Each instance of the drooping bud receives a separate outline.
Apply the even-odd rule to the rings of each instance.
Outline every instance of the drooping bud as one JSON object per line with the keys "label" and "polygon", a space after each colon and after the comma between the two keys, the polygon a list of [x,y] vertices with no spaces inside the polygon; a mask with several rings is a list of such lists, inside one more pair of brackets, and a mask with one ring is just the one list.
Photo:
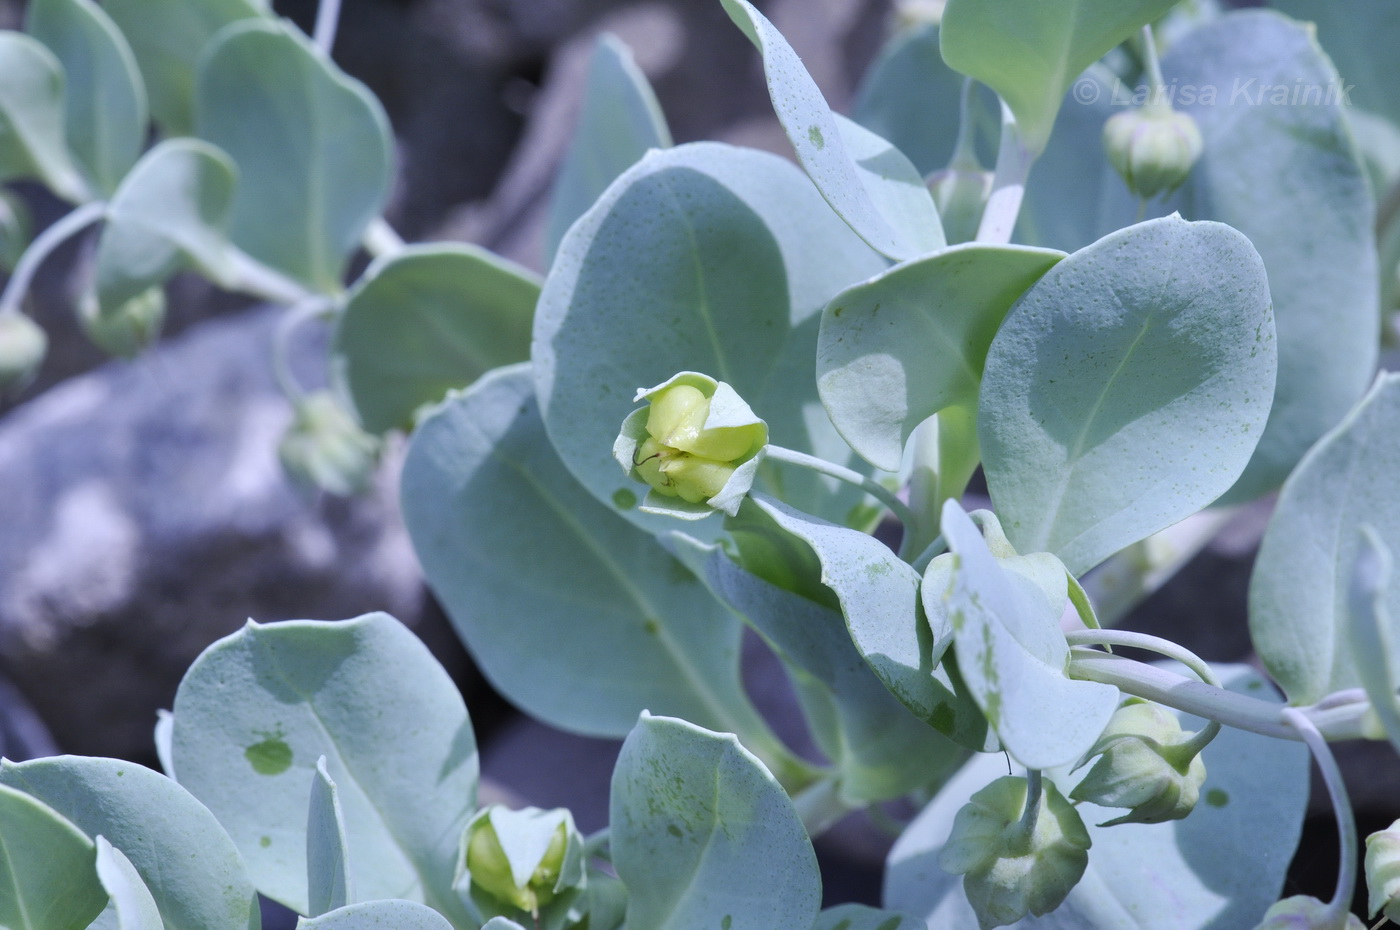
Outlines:
{"label": "drooping bud", "polygon": [[113,308],[102,308],[95,294],[89,293],[79,303],[79,319],[84,332],[92,341],[109,354],[121,358],[131,358],[143,351],[157,339],[165,318],[166,308],[165,294],[161,287],[153,287]]}
{"label": "drooping bud", "polygon": [[1371,834],[1366,839],[1365,871],[1369,896],[1369,911],[1372,918],[1382,910],[1390,921],[1400,924],[1400,820],[1396,820],[1387,829]]}
{"label": "drooping bud", "polygon": [[955,164],[930,175],[927,182],[938,210],[948,245],[974,241],[982,215],[993,185],[994,175],[976,165],[961,167]]}
{"label": "drooping bud", "polygon": [[367,490],[375,474],[380,446],[378,438],[364,432],[330,391],[319,391],[296,401],[294,419],[279,444],[279,456],[284,468],[291,477],[304,484],[341,496],[350,496]]}
{"label": "drooping bud", "polygon": [[1044,780],[1033,828],[1028,833],[1023,820],[1027,797],[1027,779],[1005,775],[976,793],[956,815],[949,840],[940,854],[940,865],[947,873],[964,875],[964,891],[977,916],[982,930],[1011,924],[1030,914],[1038,916],[1057,908],[1081,878],[1087,866],[1090,837],[1076,810],[1049,780]]}
{"label": "drooping bud", "polygon": [[543,810],[531,807],[513,810],[497,805],[480,810],[469,824],[463,836],[457,887],[484,918],[498,916],[517,917],[524,913],[536,917],[558,899],[562,905],[565,892],[585,889],[587,884],[582,851],[582,838],[575,828],[571,814],[565,809]]}
{"label": "drooping bud", "polygon": [[1359,918],[1346,912],[1344,908],[1334,912],[1329,905],[1315,898],[1301,895],[1284,899],[1271,906],[1254,930],[1365,930],[1365,926]]}
{"label": "drooping bud", "polygon": [[654,388],[638,390],[635,400],[648,399],[649,404],[627,416],[614,446],[614,456],[631,477],[650,486],[643,509],[691,519],[702,517],[716,510],[734,515],[751,485],[768,439],[767,427],[730,386],[699,373],[683,372]]}
{"label": "drooping bud", "polygon": [[13,271],[21,256],[30,243],[32,235],[32,219],[26,205],[16,196],[7,190],[0,190],[0,269],[8,273]]}
{"label": "drooping bud", "polygon": [[1129,813],[1101,824],[1106,827],[1124,823],[1159,823],[1186,817],[1194,808],[1207,773],[1203,761],[1188,743],[1195,734],[1183,730],[1176,716],[1159,705],[1136,698],[1128,698],[1116,712],[1081,764],[1097,755],[1101,757],[1069,795],[1076,801],[1087,801],[1100,806],[1130,809]]}
{"label": "drooping bud", "polygon": [[1182,184],[1202,152],[1203,142],[1198,126],[1191,114],[1175,111],[1166,103],[1152,102],[1145,106],[1117,113],[1104,124],[1103,140],[1108,159],[1132,192],[1144,199],[1170,193]]}
{"label": "drooping bud", "polygon": [[48,341],[45,331],[28,317],[18,312],[1,312],[0,317],[0,394],[25,386],[36,374],[46,354]]}

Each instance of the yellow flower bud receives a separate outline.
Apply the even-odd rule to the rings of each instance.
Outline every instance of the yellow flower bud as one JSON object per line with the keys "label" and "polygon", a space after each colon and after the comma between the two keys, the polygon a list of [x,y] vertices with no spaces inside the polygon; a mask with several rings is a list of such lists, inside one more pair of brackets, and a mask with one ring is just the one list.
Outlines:
{"label": "yellow flower bud", "polygon": [[494,805],[478,813],[469,824],[464,838],[460,870],[468,880],[469,897],[483,916],[519,916],[518,912],[536,916],[565,891],[584,888],[587,883],[581,856],[582,842],[567,811],[530,808],[513,810]]}
{"label": "yellow flower bud", "polygon": [[1182,184],[1202,152],[1203,140],[1195,120],[1188,114],[1173,110],[1167,105],[1154,103],[1144,107],[1115,114],[1104,124],[1103,141],[1109,161],[1134,193],[1145,199],[1169,193]]}

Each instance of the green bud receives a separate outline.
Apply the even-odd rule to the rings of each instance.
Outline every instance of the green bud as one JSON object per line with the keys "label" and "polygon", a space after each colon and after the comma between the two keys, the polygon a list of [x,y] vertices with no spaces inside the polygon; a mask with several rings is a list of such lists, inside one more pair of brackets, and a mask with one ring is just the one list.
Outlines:
{"label": "green bud", "polygon": [[974,241],[986,202],[990,194],[994,178],[993,174],[978,167],[960,167],[950,166],[929,176],[928,184],[943,224],[946,237],[949,245]]}
{"label": "green bud", "polygon": [[1058,907],[1082,876],[1087,866],[1090,837],[1076,810],[1049,780],[1045,780],[1033,829],[1027,834],[1022,820],[1027,797],[1027,779],[1005,775],[976,793],[955,817],[951,835],[940,856],[940,865],[947,873],[964,875],[964,893],[977,914],[982,930],[1014,923],[1029,914],[1040,916]]}
{"label": "green bud", "polygon": [[634,411],[625,421],[614,447],[614,455],[629,476],[651,487],[644,509],[695,519],[718,509],[733,516],[749,489],[768,438],[767,426],[728,385],[698,373],[682,372],[660,385],[638,391],[635,400],[648,399],[649,405]]}
{"label": "green bud", "polygon": [[121,358],[131,358],[141,353],[157,339],[165,318],[166,308],[165,294],[161,287],[153,287],[113,308],[102,308],[95,294],[89,293],[81,301],[79,307],[79,321],[85,333],[92,341],[109,354]]}
{"label": "green bud", "polygon": [[45,331],[28,317],[18,312],[0,312],[0,393],[22,388],[35,376],[46,354],[48,341]]}
{"label": "green bud", "polygon": [[1254,930],[1366,930],[1360,919],[1342,909],[1334,914],[1328,905],[1318,899],[1306,896],[1295,896],[1281,900],[1270,907]]}
{"label": "green bud", "polygon": [[364,432],[330,391],[319,391],[296,401],[294,419],[279,444],[279,456],[284,468],[293,479],[336,495],[347,496],[367,491],[375,474],[380,446],[378,438]]}
{"label": "green bud", "polygon": [[941,22],[947,0],[896,0],[894,23],[896,32],[925,25],[938,26]]}
{"label": "green bud", "polygon": [[1371,918],[1383,909],[1386,917],[1392,922],[1400,924],[1400,820],[1396,820],[1385,830],[1371,834],[1366,840],[1365,870],[1369,897],[1369,909]]}
{"label": "green bud", "polygon": [[1195,734],[1184,731],[1175,715],[1158,705],[1131,697],[1116,711],[1102,735],[1086,755],[1085,761],[1096,755],[1102,756],[1070,794],[1070,798],[1103,806],[1129,809],[1129,813],[1100,825],[1108,826],[1126,823],[1159,823],[1186,817],[1196,805],[1207,772],[1201,758],[1185,745]]}
{"label": "green bud", "polygon": [[26,206],[18,197],[6,190],[0,190],[0,269],[8,273],[13,271],[21,256],[30,243],[32,235],[32,219]]}
{"label": "green bud", "polygon": [[536,916],[565,892],[587,886],[582,857],[582,841],[567,810],[558,809],[546,811],[531,807],[516,811],[498,805],[481,810],[467,826],[459,870],[468,883],[471,898],[484,914],[508,915],[518,911]]}
{"label": "green bud", "polygon": [[1154,104],[1116,114],[1104,124],[1103,142],[1109,160],[1133,193],[1146,200],[1173,191],[1183,183],[1203,149],[1202,137],[1195,121],[1189,114],[1176,111],[1166,105]]}

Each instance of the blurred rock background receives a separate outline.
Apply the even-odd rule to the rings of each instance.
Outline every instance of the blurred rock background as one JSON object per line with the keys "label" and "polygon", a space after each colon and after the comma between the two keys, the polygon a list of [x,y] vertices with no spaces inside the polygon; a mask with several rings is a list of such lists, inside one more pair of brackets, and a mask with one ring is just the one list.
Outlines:
{"label": "blurred rock background", "polygon": [[[275,313],[186,276],[171,285],[166,338],[134,363],[110,362],[78,332],[71,311],[84,241],[54,255],[35,287],[33,310],[53,341],[42,375],[23,395],[0,402],[0,754],[22,758],[60,751],[127,758],[156,766],[151,737],[156,708],[169,707],[182,672],[205,645],[251,619],[340,619],[373,610],[388,610],[417,630],[461,684],[481,735],[489,795],[522,803],[571,806],[585,831],[603,826],[615,743],[564,736],[512,713],[481,679],[425,588],[397,513],[393,454],[373,494],[354,500],[307,496],[289,485],[276,460],[276,443],[291,413],[272,380],[270,345]],[[548,188],[570,137],[589,53],[599,32],[612,31],[630,46],[655,87],[677,143],[711,138],[790,154],[762,89],[760,59],[714,0],[346,0],[334,58],[382,99],[396,132],[399,175],[386,217],[408,240],[471,240],[539,271]],[[1134,615],[1132,626],[1186,642],[1211,660],[1236,661],[1249,657],[1244,606],[1249,570],[1268,507],[1252,509]],[[770,0],[756,3],[791,41],[834,107],[843,110],[890,27],[890,0]],[[821,841],[829,901],[874,900],[887,838],[858,814]],[[1400,790],[1388,745],[1353,747],[1354,796],[1362,813],[1391,811]],[[792,719],[791,698],[757,648],[749,669],[763,705]],[[298,344],[294,364],[308,385],[324,380],[324,334],[309,333]],[[41,228],[60,214],[62,206],[36,188],[22,188]],[[276,10],[311,30],[312,0],[275,0]],[[0,27],[17,28],[23,4],[3,0]],[[1299,860],[1334,843],[1317,834]],[[1324,872],[1318,887],[1289,888],[1288,893],[1328,891]]]}

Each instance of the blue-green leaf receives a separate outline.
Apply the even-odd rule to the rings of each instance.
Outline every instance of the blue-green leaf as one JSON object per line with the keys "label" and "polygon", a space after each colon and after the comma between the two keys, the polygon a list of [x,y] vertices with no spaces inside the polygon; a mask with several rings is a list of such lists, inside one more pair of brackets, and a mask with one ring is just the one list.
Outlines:
{"label": "blue-green leaf", "polygon": [[260,892],[304,914],[308,905],[306,857],[308,787],[322,755],[338,787],[350,857],[350,880],[361,897],[421,900],[465,922],[465,914],[451,889],[459,836],[474,808],[478,766],[474,735],[457,687],[420,641],[391,616],[372,614],[342,622],[292,621],[264,626],[254,623],[209,647],[189,669],[174,700],[174,764],[181,780],[227,826]]}
{"label": "blue-green leaf", "polygon": [[65,75],[61,63],[41,42],[19,32],[0,31],[0,182],[32,178],[40,180],[62,198],[75,202],[87,200],[89,193],[87,186],[71,158],[66,144],[64,106]]}
{"label": "blue-green leaf", "polygon": [[1219,223],[1187,223],[1174,216],[1123,229],[1070,256],[1052,269],[1015,304],[991,345],[984,368],[978,430],[989,490],[1008,538],[1019,552],[1052,551],[1077,577],[1115,552],[1202,509],[1232,485],[1253,452],[1268,414],[1276,365],[1274,331],[1263,264],[1245,237]]}
{"label": "blue-green leaf", "polygon": [[221,823],[182,786],[143,766],[117,759],[61,756],[0,765],[0,784],[31,794],[64,816],[89,837],[103,836],[126,855],[153,896],[168,930],[201,930],[212,927],[257,929],[261,922],[254,888],[237,851]]}
{"label": "blue-green leaf", "polygon": [[0,925],[10,930],[83,930],[102,912],[108,898],[95,872],[95,846],[89,838],[49,806],[19,790],[0,784],[0,888],[7,890],[0,898]]}
{"label": "blue-green leaf", "polygon": [[354,900],[348,862],[348,846],[344,819],[337,788],[326,767],[326,756],[321,756],[317,761],[312,783],[307,822],[307,869],[309,916],[316,917],[346,905]]}
{"label": "blue-green leaf", "polygon": [[1018,246],[968,243],[905,263],[837,295],[823,312],[817,358],[817,386],[834,424],[855,451],[880,469],[898,472],[905,443],[917,425],[943,408],[957,404],[975,408],[985,354],[1007,311],[1020,295],[1063,257],[1062,252]]}
{"label": "blue-green leaf", "polygon": [[1352,575],[1349,593],[1350,645],[1356,658],[1357,670],[1374,712],[1391,743],[1400,751],[1400,614],[1393,613],[1386,602],[1393,580],[1393,557],[1390,549],[1371,525],[1362,525],[1363,542]]}
{"label": "blue-green leaf", "polygon": [[110,195],[138,158],[146,141],[148,116],[146,94],[134,56],[123,35],[105,11],[91,0],[32,0],[27,11],[26,30],[46,45],[61,62],[66,75],[65,114],[67,143],[92,180],[96,191]]}
{"label": "blue-green leaf", "polygon": [[467,245],[446,244],[409,247],[373,263],[349,294],[335,337],[336,363],[365,429],[375,433],[410,426],[421,407],[439,402],[450,389],[463,388],[489,369],[528,359],[534,307],[539,295],[539,280],[532,272],[479,248]]}
{"label": "blue-green leaf", "polygon": [[164,925],[159,908],[139,872],[127,857],[100,834],[96,839],[96,870],[103,887],[110,897],[110,906],[115,910],[117,927],[121,930],[164,930]]}
{"label": "blue-green leaf", "polygon": [[627,926],[654,930],[693,930],[698,927],[722,927],[726,930],[809,930],[820,906],[821,884],[814,852],[791,800],[762,764],[731,736],[714,733],[681,720],[644,714],[624,744],[613,775],[611,798],[611,852],[618,875],[628,887]]}
{"label": "blue-green leaf", "polygon": [[858,904],[847,904],[822,910],[811,930],[926,930],[926,925],[919,919],[891,911],[878,909]]}
{"label": "blue-green leaf", "polygon": [[[797,168],[774,156],[709,142],[653,152],[619,178],[567,235],[543,288],[535,322],[533,354],[537,393],[550,437],[570,471],[603,503],[634,499],[642,488],[626,477],[611,453],[621,422],[634,408],[634,391],[659,384],[681,371],[702,372],[729,384],[770,427],[772,441],[845,464],[855,458],[831,426],[816,394],[813,369],[820,310],[837,291],[884,268],[885,263],[836,217]],[[857,493],[800,469],[764,462],[756,484],[808,512],[841,521],[861,501]],[[659,530],[674,528],[674,520],[626,510],[624,515],[639,525]]]}
{"label": "blue-green leaf", "polygon": [[234,200],[231,234],[233,241],[255,258],[318,290],[339,292],[345,264],[371,220],[379,215],[392,177],[392,148],[388,121],[378,100],[359,82],[347,76],[292,26],[260,19],[242,21],[221,30],[200,62],[196,110],[198,135],[226,150],[242,174]]}
{"label": "blue-green leaf", "polygon": [[[1336,690],[1361,685],[1348,634],[1348,601],[1353,569],[1362,547],[1360,526],[1367,523],[1391,551],[1400,551],[1400,501],[1395,493],[1395,475],[1400,472],[1400,375],[1383,374],[1357,408],[1306,455],[1284,486],[1256,560],[1249,596],[1251,637],[1263,663],[1294,704],[1309,704]],[[1383,599],[1392,616],[1400,616],[1400,587],[1394,585]]]}
{"label": "blue-green leaf", "polygon": [[400,930],[453,930],[453,925],[436,910],[413,901],[405,900],[381,899],[346,906],[317,917],[298,919],[297,930]]}
{"label": "blue-green leaf", "polygon": [[135,57],[148,95],[151,114],[167,135],[185,135],[193,132],[195,123],[194,106],[196,71],[201,55],[212,38],[223,27],[242,19],[267,17],[268,5],[262,0],[201,0],[193,3],[186,0],[103,0],[102,8],[121,29]]}
{"label": "blue-green leaf", "polygon": [[[1256,926],[1266,908],[1278,899],[1298,839],[1307,797],[1308,754],[1301,743],[1266,737],[1227,727],[1203,752],[1207,775],[1196,810],[1183,820],[1159,824],[1096,825],[1120,813],[1085,803],[1079,807],[1092,839],[1087,872],[1062,905],[1054,912],[1011,925],[1022,930],[1178,930],[1203,927],[1245,930]],[[954,816],[970,795],[1007,771],[1004,757],[984,754],[966,766],[907,829],[888,856],[884,899],[886,906],[924,917],[932,928],[976,927],[976,919],[963,894],[961,877],[945,873],[938,865],[939,852],[949,835]],[[1246,666],[1216,667],[1229,688],[1257,697],[1267,694],[1268,684]],[[1057,770],[1048,773],[1065,792],[1082,776]],[[1188,727],[1198,728],[1202,722],[1188,717]]]}
{"label": "blue-green leaf", "polygon": [[597,42],[590,62],[578,123],[550,195],[546,234],[546,262],[552,261],[567,229],[592,206],[611,182],[639,160],[650,149],[671,147],[671,133],[652,89],[626,45],[613,34],[604,34]]}
{"label": "blue-green leaf", "polygon": [[899,261],[929,252],[945,245],[938,212],[920,174],[903,154],[869,129],[831,112],[821,93],[792,48],[771,23],[746,0],[722,0],[726,11],[763,55],[769,92],[775,111],[801,163],[824,198],[860,237],[881,253]]}
{"label": "blue-green leaf", "polygon": [[1268,5],[1303,22],[1312,24],[1321,47],[1339,67],[1341,84],[1337,88],[1346,90],[1348,100],[1356,106],[1396,121],[1400,121],[1400,101],[1392,91],[1400,75],[1400,69],[1390,37],[1400,33],[1400,6],[1387,2],[1340,5],[1324,0],[1269,0]]}

